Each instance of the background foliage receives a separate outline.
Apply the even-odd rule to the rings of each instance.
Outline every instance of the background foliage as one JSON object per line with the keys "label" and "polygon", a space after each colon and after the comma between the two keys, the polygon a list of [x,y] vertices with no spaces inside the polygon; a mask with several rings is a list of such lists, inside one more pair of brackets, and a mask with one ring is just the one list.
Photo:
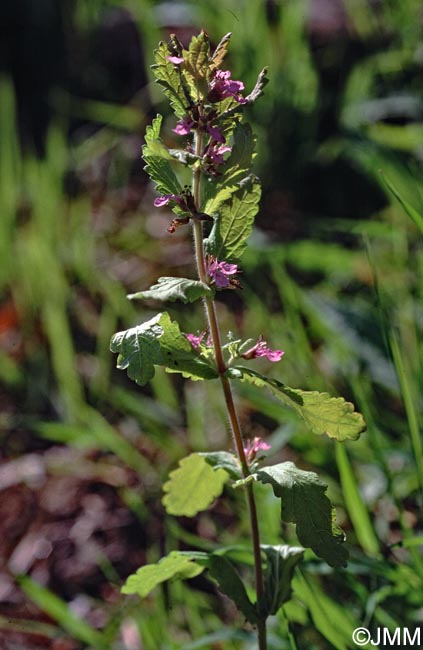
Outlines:
{"label": "background foliage", "polygon": [[[412,628],[422,623],[423,562],[421,402],[422,388],[422,227],[421,154],[423,139],[421,6],[416,0],[390,0],[384,3],[350,2],[204,1],[183,5],[98,0],[62,3],[60,15],[47,1],[39,12],[20,15],[12,2],[3,3],[2,75],[0,82],[0,347],[2,465],[0,639],[5,648],[103,649],[252,648],[249,632],[221,631],[220,618],[235,620],[230,603],[208,588],[201,576],[157,590],[141,604],[118,593],[124,578],[139,566],[187,544],[208,551],[245,534],[247,525],[221,503],[192,521],[163,516],[160,487],[183,455],[207,447],[219,449],[227,440],[218,391],[159,371],[143,390],[116,371],[108,347],[111,333],[149,319],[155,312],[125,298],[153,284],[158,276],[190,274],[190,235],[177,231],[170,242],[167,217],[152,207],[155,191],[147,184],[140,155],[145,129],[154,114],[167,110],[159,89],[151,84],[149,66],[157,41],[176,29],[182,41],[203,25],[215,42],[227,31],[233,31],[230,67],[250,90],[259,69],[268,64],[271,83],[249,117],[260,146],[255,168],[263,183],[262,206],[252,244],[243,257],[242,293],[220,299],[224,326],[246,336],[264,331],[268,342],[286,350],[279,372],[288,385],[345,395],[366,417],[368,429],[359,442],[339,444],[313,436],[269,395],[241,382],[237,389],[244,428],[249,436],[262,435],[284,461],[297,461],[324,479],[348,539],[351,557],[347,570],[330,570],[309,554],[293,581],[294,597],[270,623],[271,648],[352,648],[351,631],[360,625]],[[263,485],[261,528],[268,544],[297,540],[290,527],[281,528],[278,504]],[[202,312],[171,305],[188,332],[202,327]],[[242,495],[227,491],[236,512],[242,511]],[[163,129],[170,144],[172,122]]]}

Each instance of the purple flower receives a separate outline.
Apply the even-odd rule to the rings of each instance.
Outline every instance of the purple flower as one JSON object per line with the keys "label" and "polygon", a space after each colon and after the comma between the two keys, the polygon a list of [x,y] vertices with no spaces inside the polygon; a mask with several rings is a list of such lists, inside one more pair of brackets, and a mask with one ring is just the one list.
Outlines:
{"label": "purple flower", "polygon": [[209,98],[213,101],[219,101],[231,97],[241,104],[245,104],[247,100],[239,94],[244,88],[244,84],[240,81],[231,80],[231,72],[227,71],[217,70],[210,84],[210,91]]}
{"label": "purple flower", "polygon": [[245,455],[248,463],[251,464],[255,459],[258,452],[263,451],[267,451],[272,447],[268,443],[264,442],[260,437],[255,437],[252,441],[250,440],[244,450]]}
{"label": "purple flower", "polygon": [[225,138],[222,133],[220,128],[218,127],[214,127],[210,125],[207,125],[206,129],[207,131],[215,142],[222,144],[225,142]]}
{"label": "purple flower", "polygon": [[191,344],[194,349],[197,350],[202,342],[203,339],[205,335],[205,332],[204,332],[198,336],[195,335],[191,333],[186,333],[185,336]]}
{"label": "purple flower", "polygon": [[173,56],[167,56],[166,58],[172,63],[176,65],[178,65],[184,62],[184,58],[183,57]]}
{"label": "purple flower", "polygon": [[174,194],[167,194],[160,197],[157,197],[154,201],[154,206],[157,207],[161,207],[168,204],[170,201],[174,201],[176,203],[180,205],[183,203],[183,199],[179,196]]}
{"label": "purple flower", "polygon": [[219,261],[212,256],[209,256],[206,269],[207,275],[212,279],[218,288],[227,288],[234,284],[234,279],[230,277],[238,273],[238,266],[235,264],[230,264],[224,261]]}
{"label": "purple flower", "polygon": [[269,361],[273,362],[277,362],[281,360],[282,356],[284,355],[284,351],[280,350],[272,350],[267,347],[266,341],[260,336],[257,341],[255,345],[247,351],[240,356],[247,360],[260,357],[266,357]]}
{"label": "purple flower", "polygon": [[188,135],[195,124],[195,123],[187,114],[183,119],[178,122],[176,126],[173,130],[177,135]]}
{"label": "purple flower", "polygon": [[219,143],[214,143],[209,146],[206,152],[206,156],[211,160],[211,162],[217,165],[223,164],[224,160],[223,155],[228,152],[231,152],[232,148],[228,146],[223,145],[219,146]]}

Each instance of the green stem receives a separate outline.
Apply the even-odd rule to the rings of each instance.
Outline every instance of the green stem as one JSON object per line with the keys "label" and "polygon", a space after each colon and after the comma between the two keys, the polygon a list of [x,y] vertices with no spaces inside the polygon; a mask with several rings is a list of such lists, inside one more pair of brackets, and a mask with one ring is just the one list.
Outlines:
{"label": "green stem", "polygon": [[[223,391],[232,433],[242,470],[243,477],[247,478],[250,474],[249,468],[244,449],[242,433],[234,401],[230,382],[226,375],[227,368],[223,353],[217,316],[214,301],[209,298],[204,298],[206,314],[215,355],[216,364]],[[264,585],[260,544],[260,539],[257,512],[252,482],[246,486],[254,560],[256,593],[257,603],[261,602],[264,592]],[[193,224],[195,255],[199,279],[207,284],[206,264],[204,250],[202,222],[195,220]],[[198,166],[193,172],[192,191],[196,209],[200,211],[201,193],[201,170]],[[258,636],[259,650],[267,650],[266,629],[266,618],[262,617],[258,621]],[[195,152],[197,156],[201,155],[203,143],[203,134],[198,131],[195,135]]]}

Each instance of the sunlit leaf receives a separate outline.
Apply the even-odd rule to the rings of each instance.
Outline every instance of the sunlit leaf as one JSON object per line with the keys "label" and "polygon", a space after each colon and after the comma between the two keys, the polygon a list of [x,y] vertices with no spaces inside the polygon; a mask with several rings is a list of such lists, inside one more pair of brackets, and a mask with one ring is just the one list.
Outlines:
{"label": "sunlit leaf", "polygon": [[281,499],[282,510],[281,515],[283,521],[296,524],[296,530],[299,541],[303,546],[311,548],[314,552],[331,566],[345,566],[348,558],[348,553],[343,544],[346,535],[334,524],[334,510],[326,494],[327,485],[320,480],[316,473],[299,469],[292,462],[288,461],[269,467],[263,467],[254,474],[255,478],[264,484],[271,484],[275,495]]}
{"label": "sunlit leaf", "polygon": [[160,138],[160,131],[162,120],[162,116],[158,114],[151,124],[146,128],[145,143],[142,149],[143,158],[146,163],[145,170],[153,181],[155,182],[157,191],[163,194],[172,194],[179,195],[182,190],[182,188],[176,176],[169,163],[172,157]]}
{"label": "sunlit leaf", "polygon": [[354,410],[354,405],[340,397],[332,397],[327,393],[321,393],[317,391],[305,391],[288,387],[275,379],[266,377],[249,368],[240,366],[230,369],[229,375],[260,387],[267,387],[276,397],[296,411],[304,420],[310,431],[318,435],[326,435],[339,441],[356,440],[366,428],[366,424],[362,415]]}
{"label": "sunlit leaf", "polygon": [[169,479],[163,486],[164,493],[163,503],[168,513],[173,515],[191,517],[204,510],[222,493],[224,485],[228,478],[228,474],[222,469],[214,470],[201,455],[193,453],[181,460],[179,464],[179,468],[171,472]]}
{"label": "sunlit leaf", "polygon": [[149,299],[161,301],[169,301],[173,302],[180,299],[183,303],[193,302],[207,295],[213,296],[213,290],[201,281],[197,281],[185,278],[165,277],[159,277],[156,285],[152,286],[147,290],[126,296],[131,300],[136,299]]}
{"label": "sunlit leaf", "polygon": [[251,175],[242,181],[238,190],[231,196],[230,200],[222,205],[207,242],[207,251],[219,259],[230,260],[240,258],[246,247],[246,242],[252,231],[254,219],[258,210],[258,206],[261,195],[261,189],[258,179]]}
{"label": "sunlit leaf", "polygon": [[204,571],[204,567],[191,561],[189,557],[180,554],[175,551],[161,559],[158,563],[146,565],[142,567],[134,574],[128,577],[127,581],[121,590],[123,594],[138,594],[141,598],[145,597],[159,584],[172,579],[188,579],[196,576]]}
{"label": "sunlit leaf", "polygon": [[165,94],[170,100],[171,104],[176,115],[181,118],[185,115],[187,107],[189,104],[183,86],[180,73],[176,66],[168,60],[169,52],[166,42],[160,42],[158,48],[154,53],[155,64],[151,66],[155,77],[157,81],[162,87]]}
{"label": "sunlit leaf", "polygon": [[112,338],[110,348],[112,352],[118,353],[117,368],[127,371],[129,377],[134,380],[140,385],[144,385],[155,375],[154,365],[163,365],[168,371],[180,373],[195,380],[217,378],[218,374],[214,366],[196,352],[187,339],[180,331],[178,324],[171,320],[167,312],[162,312],[149,320],[128,330],[116,333]]}

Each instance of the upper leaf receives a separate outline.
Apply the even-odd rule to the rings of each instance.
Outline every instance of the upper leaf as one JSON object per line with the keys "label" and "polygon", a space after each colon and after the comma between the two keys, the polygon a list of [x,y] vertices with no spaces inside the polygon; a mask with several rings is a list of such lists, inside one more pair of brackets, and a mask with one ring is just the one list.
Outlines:
{"label": "upper leaf", "polygon": [[326,393],[290,388],[275,379],[266,377],[249,368],[237,366],[230,369],[229,376],[240,379],[261,387],[265,386],[279,399],[292,408],[304,419],[309,429],[317,435],[326,435],[339,441],[356,440],[367,427],[361,413],[354,411],[354,405],[340,397],[335,398]]}
{"label": "upper leaf", "polygon": [[233,35],[230,32],[223,36],[221,40],[217,46],[212,56],[211,64],[210,66],[212,70],[220,67],[227,53],[231,36]]}
{"label": "upper leaf", "polygon": [[233,135],[233,139],[232,152],[225,164],[223,174],[216,179],[210,178],[204,186],[202,205],[202,210],[208,214],[213,214],[218,213],[220,206],[226,202],[234,192],[239,189],[239,183],[246,177],[250,171],[255,154],[255,150],[256,138],[248,124],[237,123]]}
{"label": "upper leaf", "polygon": [[228,261],[239,258],[246,248],[246,241],[251,233],[261,194],[261,189],[258,179],[250,174],[240,185],[239,189],[231,196],[230,200],[222,205],[206,244],[208,253],[219,259]]}
{"label": "upper leaf", "polygon": [[201,99],[208,93],[208,79],[210,75],[210,46],[207,34],[203,30],[198,37],[193,37],[190,42],[189,49],[185,56],[185,66],[182,74],[185,75],[190,86],[196,93],[196,99]]}
{"label": "upper leaf", "polygon": [[261,549],[265,552],[267,564],[264,576],[265,587],[264,592],[264,598],[260,608],[265,616],[276,614],[280,607],[291,598],[292,592],[291,583],[296,565],[302,560],[305,551],[300,547],[291,547],[287,545],[280,545],[276,546],[266,545],[261,545]]}
{"label": "upper leaf", "polygon": [[193,302],[207,295],[211,297],[214,293],[212,289],[202,282],[184,278],[166,277],[159,277],[157,284],[144,291],[133,294],[127,296],[130,300],[135,299],[151,299],[161,301],[173,301],[180,300],[185,303]]}
{"label": "upper leaf", "polygon": [[162,365],[162,353],[158,339],[164,331],[159,323],[161,313],[149,321],[129,330],[116,333],[112,338],[110,348],[112,352],[119,353],[117,361],[117,368],[127,371],[128,376],[139,384],[144,385],[154,376],[155,372],[154,365]]}
{"label": "upper leaf", "polygon": [[162,120],[162,116],[157,114],[151,125],[147,126],[145,138],[145,144],[142,149],[143,157],[146,163],[145,169],[152,180],[156,183],[156,187],[159,192],[163,194],[173,194],[178,195],[182,192],[182,187],[169,163],[172,158],[167,149],[160,138],[160,131]]}
{"label": "upper leaf", "polygon": [[193,453],[180,461],[179,468],[171,472],[169,480],[164,484],[163,489],[166,494],[163,498],[163,503],[168,513],[177,516],[195,516],[198,512],[206,509],[222,492],[224,485],[228,478],[228,474],[222,469],[214,470],[200,454]]}
{"label": "upper leaf", "polygon": [[175,551],[163,558],[158,563],[143,566],[134,574],[128,577],[127,581],[120,591],[124,594],[137,594],[142,598],[148,595],[158,584],[174,578],[186,579],[194,577],[203,572],[205,567],[192,562],[190,558]]}
{"label": "upper leaf", "polygon": [[214,452],[208,452],[198,454],[203,457],[207,463],[215,469],[224,469],[232,479],[237,480],[242,479],[242,474],[240,464],[234,455],[226,451],[216,451]]}
{"label": "upper leaf", "polygon": [[310,548],[331,566],[344,566],[348,558],[348,553],[343,545],[345,537],[342,531],[334,525],[334,518],[332,505],[325,494],[327,485],[320,480],[316,473],[298,469],[293,462],[288,461],[269,467],[263,467],[255,473],[254,478],[265,484],[271,483],[275,496],[281,498],[282,505],[282,521],[295,523],[298,538],[303,545]]}
{"label": "upper leaf", "polygon": [[189,102],[184,89],[180,73],[173,63],[168,60],[169,52],[166,42],[160,42],[158,48],[154,53],[155,64],[151,66],[155,77],[157,81],[162,87],[163,91],[170,100],[174,111],[177,117],[181,118],[185,115]]}
{"label": "upper leaf", "polygon": [[154,365],[163,365],[167,370],[180,373],[195,380],[217,378],[218,374],[214,366],[195,352],[187,339],[180,331],[178,324],[171,320],[167,312],[163,312],[144,323],[125,331],[116,333],[112,338],[110,348],[112,352],[118,353],[117,365],[119,369],[127,370],[128,376],[140,385],[145,385],[154,375]]}

